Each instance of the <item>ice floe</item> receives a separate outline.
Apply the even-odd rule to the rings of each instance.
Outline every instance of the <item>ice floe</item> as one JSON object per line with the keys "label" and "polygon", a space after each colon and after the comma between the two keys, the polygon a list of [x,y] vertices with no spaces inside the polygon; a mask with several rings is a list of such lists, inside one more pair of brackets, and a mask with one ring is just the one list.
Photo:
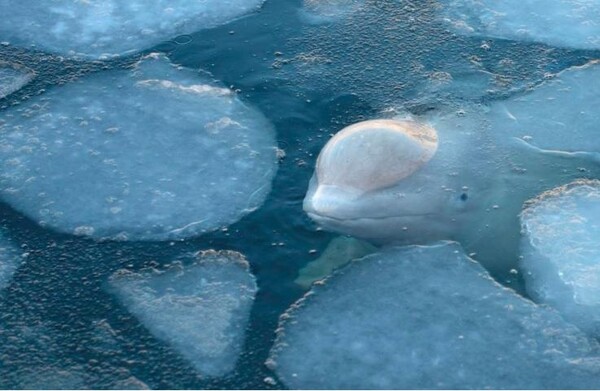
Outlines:
{"label": "ice floe", "polygon": [[314,285],[311,291],[282,316],[277,340],[267,363],[288,387],[307,389],[339,389],[524,388],[589,387],[595,385],[600,368],[590,356],[598,347],[575,327],[567,323],[553,310],[538,306],[496,283],[479,264],[468,258],[456,243],[442,242],[431,246],[393,247],[353,262],[322,283]]}
{"label": "ice floe", "polygon": [[523,41],[531,41],[543,43],[554,46],[584,49],[600,49],[600,3],[596,0],[555,0],[551,1],[541,0],[442,0],[441,6],[443,18],[460,32],[474,35]]}
{"label": "ice floe", "polygon": [[165,270],[156,270],[137,272],[119,271],[110,278],[110,287],[128,310],[157,338],[169,344],[193,365],[201,374],[209,376],[222,376],[233,369],[244,342],[245,332],[257,287],[254,276],[250,273],[248,264],[241,254],[229,251],[207,251],[194,255],[193,264],[174,263]]}
{"label": "ice floe", "polygon": [[63,232],[100,238],[140,240],[162,240],[188,237],[231,224],[261,205],[269,191],[276,168],[276,146],[273,128],[261,113],[241,102],[232,91],[191,70],[174,66],[161,56],[151,54],[130,70],[111,70],[92,74],[68,85],[55,87],[17,107],[4,111],[0,117],[0,197],[36,222]]}
{"label": "ice floe", "polygon": [[21,88],[32,80],[34,76],[33,71],[23,66],[0,61],[0,99],[5,97]]}
{"label": "ice floe", "polygon": [[182,34],[190,34],[200,30],[218,26],[259,8],[265,0],[209,0],[199,1],[177,0],[136,1],[118,0],[57,0],[49,2],[33,0],[3,0],[0,4],[0,14],[4,15],[0,28],[0,41],[8,42],[15,45],[26,47],[33,46],[42,50],[65,55],[92,58],[101,58],[141,51]]}
{"label": "ice floe", "polygon": [[492,104],[488,116],[492,128],[491,133],[501,138],[514,137],[524,144],[544,153],[567,156],[584,157],[600,161],[600,139],[597,135],[598,131],[600,96],[595,86],[600,78],[600,63],[595,61],[579,67],[573,67],[561,72],[529,92]]}
{"label": "ice floe", "polygon": [[600,181],[580,180],[546,192],[529,202],[521,215],[522,233],[522,264],[529,294],[537,301],[551,305],[561,312],[565,318],[595,336],[600,334]]}

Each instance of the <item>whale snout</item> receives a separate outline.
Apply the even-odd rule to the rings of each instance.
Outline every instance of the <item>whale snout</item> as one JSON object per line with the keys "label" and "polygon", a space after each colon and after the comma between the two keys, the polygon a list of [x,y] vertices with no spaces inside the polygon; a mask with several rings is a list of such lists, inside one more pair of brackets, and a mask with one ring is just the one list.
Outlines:
{"label": "whale snout", "polygon": [[311,185],[303,201],[303,209],[311,218],[317,222],[321,222],[325,220],[341,220],[352,219],[356,217],[356,200],[360,198],[361,192],[352,189],[328,185]]}
{"label": "whale snout", "polygon": [[[354,189],[327,185],[318,185],[313,181],[303,203],[303,209],[310,218],[321,227],[327,230],[357,237],[377,243],[383,243],[393,241],[397,242],[403,240],[411,241],[418,240],[422,237],[428,237],[427,229],[435,229],[437,216],[418,206],[423,204],[417,200],[407,200],[407,203],[391,203],[386,192],[382,194],[369,192],[365,193]],[[425,231],[422,227],[428,227]]]}

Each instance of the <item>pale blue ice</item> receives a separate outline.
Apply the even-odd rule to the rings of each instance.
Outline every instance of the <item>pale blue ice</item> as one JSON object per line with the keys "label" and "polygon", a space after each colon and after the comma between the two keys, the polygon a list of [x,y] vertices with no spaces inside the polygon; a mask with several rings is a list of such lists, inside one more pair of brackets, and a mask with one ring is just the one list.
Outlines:
{"label": "pale blue ice", "polygon": [[0,126],[0,198],[42,226],[77,235],[124,240],[162,240],[190,237],[231,224],[260,206],[269,192],[276,169],[275,131],[262,114],[239,99],[234,92],[213,81],[209,75],[172,65],[161,55],[149,55],[130,70],[115,70],[98,72],[66,85],[53,87],[46,92],[4,112]]}
{"label": "pale blue ice", "polygon": [[33,79],[34,75],[33,71],[32,71],[26,67],[15,64],[0,61],[0,99],[5,97],[21,88]]}
{"label": "pale blue ice", "polygon": [[286,386],[295,389],[441,389],[564,388],[593,387],[600,372],[600,367],[593,357],[599,346],[575,327],[566,322],[553,310],[537,305],[495,282],[480,265],[466,256],[458,244],[449,241],[427,246],[393,247],[350,263],[322,283],[315,284],[307,295],[296,303],[282,316],[277,339],[266,364],[275,371]]}
{"label": "pale blue ice", "polygon": [[492,0],[443,0],[439,7],[441,11],[441,18],[460,33],[483,37],[509,39],[519,41],[527,41],[544,43],[551,46],[585,49],[600,49],[600,3],[596,0],[504,0],[500,1]]}
{"label": "pale blue ice", "polygon": [[257,288],[254,276],[249,272],[249,265],[244,257],[239,253],[228,251],[206,251],[191,256],[173,263],[165,270],[150,270],[138,272],[123,270],[117,272],[110,278],[110,287],[125,306],[155,337],[166,342],[190,362],[201,374],[209,376],[222,376],[233,369],[243,345],[246,328]]}
{"label": "pale blue ice", "polygon": [[62,0],[47,1],[27,0],[1,0],[0,5],[0,13],[2,20],[0,27],[0,41],[27,48],[33,48],[69,56],[89,58],[104,58],[146,50],[164,41],[172,39],[183,34],[189,34],[226,23],[252,11],[258,10],[264,0],[206,0],[200,1],[178,0],[131,1],[125,0],[90,0],[84,1]]}
{"label": "pale blue ice", "polygon": [[522,237],[521,252],[522,258],[521,263],[524,273],[528,293],[537,301],[553,306],[569,321],[596,337],[600,335],[600,181],[580,180],[548,191],[529,201],[521,215]]}

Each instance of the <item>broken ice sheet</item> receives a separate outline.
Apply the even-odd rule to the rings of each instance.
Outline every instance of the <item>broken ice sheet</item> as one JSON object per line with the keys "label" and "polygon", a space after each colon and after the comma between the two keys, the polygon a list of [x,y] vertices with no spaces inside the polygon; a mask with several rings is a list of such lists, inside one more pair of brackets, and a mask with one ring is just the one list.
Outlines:
{"label": "broken ice sheet", "polygon": [[443,0],[440,6],[442,18],[459,32],[469,35],[544,43],[553,46],[581,49],[600,49],[600,3],[596,0],[505,0],[501,1],[491,0]]}
{"label": "broken ice sheet", "polygon": [[114,274],[109,281],[111,289],[123,304],[154,336],[170,345],[193,365],[201,374],[213,377],[225,375],[234,368],[244,342],[247,323],[257,287],[254,276],[250,273],[248,263],[241,254],[230,251],[205,251],[193,256],[192,264],[175,263],[165,270],[152,270],[139,272],[121,271]]}
{"label": "broken ice sheet", "polygon": [[5,97],[18,90],[28,83],[33,79],[34,75],[33,71],[23,66],[2,61],[0,61],[0,99]]}
{"label": "broken ice sheet", "polygon": [[521,262],[529,294],[538,301],[552,306],[562,313],[565,318],[594,336],[600,336],[600,240],[600,181],[581,180],[547,191],[529,202],[521,215],[522,237],[521,251],[522,258]]}
{"label": "broken ice sheet", "polygon": [[321,284],[316,284],[306,296],[291,307],[281,319],[278,337],[267,363],[288,387],[307,389],[363,389],[468,388],[572,388],[596,386],[600,367],[579,365],[598,348],[596,344],[550,309],[538,306],[495,282],[480,265],[467,257],[457,243],[441,242],[430,246],[393,247],[350,263]]}
{"label": "broken ice sheet", "polygon": [[583,66],[572,67],[557,74],[531,91],[492,104],[487,115],[491,124],[491,133],[504,140],[513,137],[525,146],[530,147],[533,153],[537,152],[542,154],[589,159],[600,161],[600,138],[597,137],[600,114],[597,109],[600,104],[600,95],[595,87],[600,76],[600,63],[593,61]]}

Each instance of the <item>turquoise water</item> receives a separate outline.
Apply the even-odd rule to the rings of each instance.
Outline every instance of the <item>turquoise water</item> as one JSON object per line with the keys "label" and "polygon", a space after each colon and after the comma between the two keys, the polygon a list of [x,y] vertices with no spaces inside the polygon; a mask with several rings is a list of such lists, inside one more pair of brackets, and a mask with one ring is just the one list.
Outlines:
{"label": "turquoise water", "polygon": [[[178,242],[101,242],[47,231],[6,205],[0,204],[1,231],[29,255],[0,299],[0,388],[22,388],[21,378],[35,369],[81,367],[89,374],[88,388],[107,388],[115,374],[122,368],[151,388],[280,388],[284,385],[265,383],[264,378],[276,376],[264,365],[275,336],[279,316],[305,292],[293,282],[302,267],[316,258],[336,235],[319,229],[302,211],[302,202],[318,153],[331,134],[352,123],[371,117],[400,101],[417,114],[435,107],[438,97],[423,94],[420,88],[427,72],[474,64],[490,72],[498,72],[503,59],[514,64],[503,74],[511,80],[509,87],[479,96],[468,95],[466,99],[484,102],[508,96],[512,89],[540,83],[546,74],[589,62],[597,52],[549,48],[543,45],[488,39],[494,50],[485,49],[482,39],[458,37],[431,21],[435,2],[372,1],[371,6],[382,12],[355,16],[337,25],[310,25],[299,16],[300,0],[267,1],[260,11],[223,26],[179,37],[147,51],[163,51],[173,62],[194,69],[205,69],[266,115],[276,129],[278,146],[285,151],[271,192],[262,207],[226,229]],[[251,314],[244,349],[234,371],[220,380],[201,378],[187,362],[153,336],[106,291],[107,278],[121,267],[136,270],[158,264],[163,265],[180,254],[205,249],[231,249],[246,255],[259,288]],[[119,60],[82,62],[8,46],[0,46],[0,60],[20,62],[35,70],[39,76],[29,85],[0,101],[0,107],[11,106],[80,75],[128,66],[138,59],[138,55]],[[497,280],[522,292],[521,282],[506,271],[494,271]],[[100,321],[108,323],[116,335],[107,342],[98,339]],[[327,61],[306,62],[306,53],[327,57]]]}

